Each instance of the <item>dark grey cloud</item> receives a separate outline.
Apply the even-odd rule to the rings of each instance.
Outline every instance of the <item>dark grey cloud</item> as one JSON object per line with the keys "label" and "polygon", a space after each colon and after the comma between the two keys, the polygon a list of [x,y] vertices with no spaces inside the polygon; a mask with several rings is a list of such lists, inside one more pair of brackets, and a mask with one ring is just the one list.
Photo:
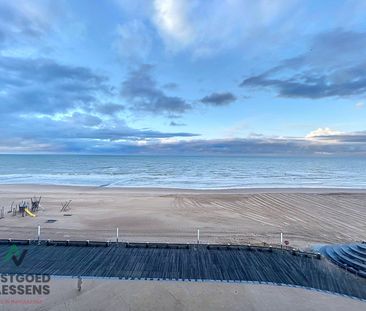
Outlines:
{"label": "dark grey cloud", "polygon": [[[35,82],[40,82],[45,83],[49,82],[54,83],[61,83],[61,86],[67,91],[73,91],[78,90],[81,88],[89,90],[99,87],[105,88],[102,84],[108,80],[107,77],[93,73],[90,69],[83,67],[63,65],[58,63],[51,59],[39,58],[34,59],[30,58],[3,57],[0,58],[0,67],[3,72],[8,74],[8,76],[2,76],[2,81],[8,86],[18,86],[21,79],[23,83],[22,86],[26,86]],[[86,84],[82,84],[85,80]],[[75,81],[78,84],[75,86]]]}
{"label": "dark grey cloud", "polygon": [[171,121],[169,125],[172,126],[176,127],[179,126],[184,126],[187,124],[182,123],[174,122],[176,121]]}
{"label": "dark grey cloud", "polygon": [[147,145],[133,148],[135,153],[178,155],[227,155],[244,156],[248,155],[275,156],[317,156],[321,155],[328,156],[366,156],[366,131],[364,132],[343,134],[341,135],[330,135],[326,137],[314,139],[296,138],[292,137],[284,138],[269,138],[264,136],[242,139],[230,139],[200,140],[180,141],[175,143]]}
{"label": "dark grey cloud", "polygon": [[96,116],[85,114],[87,113],[74,113],[69,117],[65,116],[63,119],[59,120],[48,117],[42,117],[34,118],[30,117],[8,116],[8,124],[0,123],[0,130],[4,137],[16,137],[30,139],[38,139],[51,143],[58,139],[84,139],[107,140],[112,140],[125,139],[134,140],[150,138],[190,137],[198,136],[197,134],[184,132],[172,132],[174,133],[156,131],[148,129],[141,130],[132,128],[126,125],[123,121],[119,119],[115,122],[111,121],[106,125],[95,127],[101,124],[102,120]]}
{"label": "dark grey cloud", "polygon": [[[194,138],[195,134],[185,132],[165,133],[147,129],[141,130],[131,128],[120,122],[108,128],[99,127],[93,127],[93,122],[82,122],[78,124],[67,118],[61,121],[52,120],[46,116],[37,120],[26,118],[9,119],[10,127],[6,124],[0,124],[0,132],[4,135],[0,136],[0,152],[9,151],[18,151],[37,152],[41,151],[56,152],[64,152],[134,154],[169,155],[227,155],[244,156],[248,155],[277,156],[316,156],[320,155],[329,156],[366,156],[366,131],[318,136],[309,138],[289,137],[268,137],[261,135],[251,135],[251,137],[239,139],[221,139],[205,140],[201,139],[183,140],[167,143],[161,143],[160,138],[187,137]],[[71,116],[86,120],[85,116]],[[33,126],[36,120],[37,126]]]}
{"label": "dark grey cloud", "polygon": [[52,0],[52,7],[50,1],[44,0],[35,1],[19,0],[10,0],[12,1],[0,0],[0,48],[9,45],[21,43],[28,43],[30,44],[44,37],[50,32],[53,27],[52,23],[56,20],[55,11],[59,14],[62,12],[61,3],[56,3]]}
{"label": "dark grey cloud", "polygon": [[130,72],[126,80],[123,81],[121,89],[121,95],[129,104],[132,110],[138,111],[142,111],[160,115],[164,115],[169,117],[172,116],[180,115],[192,108],[190,104],[180,97],[167,95],[162,88],[159,88],[152,75],[153,66],[144,64],[137,69]]}
{"label": "dark grey cloud", "polygon": [[86,113],[74,112],[71,117],[67,118],[65,119],[67,119],[72,123],[84,126],[89,126],[91,127],[99,125],[102,123],[102,119],[94,115],[91,115]]}
{"label": "dark grey cloud", "polygon": [[137,154],[155,154],[178,155],[222,155],[245,156],[254,156],[258,155],[265,156],[317,156],[321,155],[326,156],[366,156],[366,144],[358,142],[354,143],[353,141],[358,134],[344,134],[348,143],[339,143],[339,141],[334,141],[335,137],[328,137],[327,141],[319,141],[297,138],[270,138],[262,137],[242,139],[229,139],[201,140],[181,141],[174,143],[166,143],[150,144],[142,146],[119,144],[111,146],[115,152]]}
{"label": "dark grey cloud", "polygon": [[65,112],[71,109],[80,108],[86,108],[99,103],[99,96],[110,96],[112,93],[112,88],[108,83],[107,77],[93,72],[87,68],[60,64],[52,60],[43,58],[33,59],[10,57],[3,57],[0,57],[0,83],[2,92],[0,94],[0,113],[34,113],[51,114]]}
{"label": "dark grey cloud", "polygon": [[106,115],[114,115],[120,112],[125,110],[125,106],[120,104],[110,103],[106,103],[104,104],[100,104],[96,105],[95,110],[97,112]]}
{"label": "dark grey cloud", "polygon": [[70,152],[77,149],[81,151],[90,150],[91,147],[102,145],[106,148],[108,144],[112,146],[122,140],[124,144],[142,140],[154,140],[163,138],[184,137],[193,137],[199,135],[187,132],[163,132],[147,129],[135,129],[128,126],[121,119],[105,122],[97,116],[76,112],[69,116],[65,116],[60,120],[49,117],[42,117],[20,116],[8,115],[6,123],[0,123],[0,151],[5,150],[15,150],[25,148],[30,151],[37,152],[46,150],[51,151],[55,151]]}
{"label": "dark grey cloud", "polygon": [[7,150],[18,151],[16,150],[65,152],[76,151],[97,150],[99,146],[107,147],[108,143],[112,145],[122,141],[125,143],[143,140],[153,140],[176,137],[194,137],[198,134],[186,132],[162,132],[149,129],[137,129],[127,126],[119,113],[124,110],[126,106],[116,103],[117,97],[108,78],[85,67],[65,65],[50,59],[40,58],[33,59],[0,56],[0,115],[5,122],[0,123],[0,151]]}
{"label": "dark grey cloud", "polygon": [[218,93],[215,92],[202,98],[200,101],[205,104],[215,106],[221,106],[228,105],[233,102],[237,99],[232,93],[228,92]]}
{"label": "dark grey cloud", "polygon": [[320,34],[315,37],[312,42],[308,52],[296,57],[284,60],[281,64],[270,69],[263,73],[249,77],[243,80],[240,86],[245,87],[254,87],[274,89],[281,97],[321,98],[328,97],[342,97],[358,95],[364,95],[366,92],[366,62],[363,53],[366,48],[366,33],[362,32],[345,31],[340,29],[337,29],[330,32]]}
{"label": "dark grey cloud", "polygon": [[163,88],[169,90],[173,91],[178,89],[178,84],[176,83],[170,82],[172,83],[167,83],[163,85]]}

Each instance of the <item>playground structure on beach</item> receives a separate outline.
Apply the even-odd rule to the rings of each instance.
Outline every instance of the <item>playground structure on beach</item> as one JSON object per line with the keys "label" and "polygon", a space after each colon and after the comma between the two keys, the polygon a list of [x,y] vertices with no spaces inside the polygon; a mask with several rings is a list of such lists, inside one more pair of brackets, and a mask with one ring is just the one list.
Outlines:
{"label": "playground structure on beach", "polygon": [[32,217],[36,217],[36,215],[30,211],[29,210],[27,207],[24,211],[30,216]]}
{"label": "playground structure on beach", "polygon": [[[36,214],[39,210],[41,205],[40,204],[42,196],[38,197],[31,197],[29,201],[25,200],[23,200],[19,203],[18,204],[14,204],[14,200],[11,204],[9,209],[7,213],[11,214],[13,216],[21,215],[23,217],[27,216],[36,217]],[[5,218],[5,207],[1,207],[0,210],[0,219]]]}
{"label": "playground structure on beach", "polygon": [[[19,204],[15,204],[14,205],[15,201],[12,202],[7,213],[13,215],[11,216],[15,216],[19,215],[23,217],[28,216],[33,217],[37,217],[37,214],[41,207],[40,203],[42,198],[41,196],[37,197],[33,196],[35,197],[32,197],[28,200],[23,200],[18,203]],[[64,202],[61,202],[61,206],[60,212],[67,212],[71,210],[71,204],[72,200],[68,200]],[[3,206],[1,207],[0,208],[0,219],[6,218],[5,217],[6,213],[5,211],[5,207]],[[69,216],[69,214],[64,214],[64,216]]]}
{"label": "playground structure on beach", "polygon": [[39,198],[35,197],[34,197],[30,199],[30,203],[29,205],[29,201],[23,201],[16,206],[12,211],[13,212],[13,216],[16,216],[18,212],[23,217],[26,215],[33,217],[37,216],[34,214],[39,211],[41,199],[42,197],[40,196]]}

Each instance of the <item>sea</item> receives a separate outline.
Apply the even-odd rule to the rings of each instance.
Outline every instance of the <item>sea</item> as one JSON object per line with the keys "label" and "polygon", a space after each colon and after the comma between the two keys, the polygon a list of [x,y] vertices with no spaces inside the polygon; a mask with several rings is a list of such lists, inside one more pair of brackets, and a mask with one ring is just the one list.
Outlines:
{"label": "sea", "polygon": [[125,156],[103,155],[0,155],[0,184],[38,184],[61,185],[83,185],[101,187],[144,187],[198,189],[266,188],[316,188],[320,187],[339,188],[366,188],[366,158],[304,157],[261,157],[205,156]]}

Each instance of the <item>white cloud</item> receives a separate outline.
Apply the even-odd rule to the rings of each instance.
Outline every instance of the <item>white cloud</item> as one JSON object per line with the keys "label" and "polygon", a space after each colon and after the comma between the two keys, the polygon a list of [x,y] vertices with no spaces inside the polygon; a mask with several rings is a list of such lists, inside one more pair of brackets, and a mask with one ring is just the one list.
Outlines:
{"label": "white cloud", "polygon": [[[208,1],[192,0],[155,0],[151,1],[137,0],[115,0],[125,16],[144,21],[152,24],[169,52],[190,51],[194,57],[204,57],[213,55],[229,49],[238,48],[245,48],[246,52],[257,49],[253,44],[258,41],[261,49],[271,39],[272,46],[282,40],[291,40],[289,33],[299,35],[294,29],[299,30],[299,18],[304,19],[305,12],[300,13],[298,8],[299,0],[280,0],[276,1],[270,0],[212,0]],[[253,51],[254,56],[258,53]]]}
{"label": "white cloud", "polygon": [[179,142],[179,139],[177,139],[172,137],[170,138],[162,138],[158,139],[159,143],[164,144],[170,144]]}
{"label": "white cloud", "polygon": [[191,24],[187,17],[187,13],[191,4],[193,3],[192,1],[178,0],[154,0],[154,9],[155,13],[154,18],[154,22],[158,29],[165,42],[174,50],[176,45],[183,46],[183,47],[189,44],[193,41],[194,37],[194,32]]}
{"label": "white cloud", "polygon": [[331,128],[319,128],[315,130],[306,135],[305,138],[311,140],[315,140],[320,137],[325,136],[329,136],[342,134],[342,132],[330,129]]}
{"label": "white cloud", "polygon": [[359,102],[355,104],[355,107],[358,109],[363,109],[365,107],[365,103],[363,102]]}
{"label": "white cloud", "polygon": [[[291,50],[296,47],[305,48],[302,43],[307,40],[299,40],[299,37],[327,31],[350,23],[350,12],[352,12],[352,24],[363,19],[364,15],[359,1],[348,1],[343,5],[328,6],[328,10],[319,11],[314,13],[313,6],[298,0],[170,0],[114,0],[121,9],[126,18],[139,19],[151,23],[161,38],[167,50],[171,52],[189,52],[195,57],[203,57],[215,55],[226,50],[239,49],[245,53],[246,59],[250,56],[258,56],[259,52],[264,51],[267,55],[284,44],[291,43]],[[316,13],[316,18],[321,19],[326,15],[336,17],[331,19],[329,23],[313,24],[307,22],[313,18]],[[302,26],[307,23],[307,27]]]}
{"label": "white cloud", "polygon": [[194,55],[199,57],[214,54],[222,50],[236,47],[243,44],[248,41],[252,42],[251,37],[259,35],[264,28],[273,23],[276,23],[276,32],[280,32],[281,24],[285,24],[283,17],[290,9],[295,7],[296,1],[244,0],[216,0],[208,1],[186,0],[154,0],[154,6],[153,21],[156,26],[168,49],[172,51],[178,51],[182,49],[190,49]]}

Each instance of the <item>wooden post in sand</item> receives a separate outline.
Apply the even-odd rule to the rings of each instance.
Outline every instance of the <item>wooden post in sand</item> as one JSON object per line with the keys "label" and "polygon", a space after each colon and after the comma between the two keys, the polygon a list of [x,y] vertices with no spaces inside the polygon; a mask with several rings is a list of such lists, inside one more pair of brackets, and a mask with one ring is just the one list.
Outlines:
{"label": "wooden post in sand", "polygon": [[200,231],[201,230],[197,229],[197,244],[200,244]]}
{"label": "wooden post in sand", "polygon": [[38,225],[37,235],[38,245],[40,245],[40,239],[41,227],[42,226]]}

